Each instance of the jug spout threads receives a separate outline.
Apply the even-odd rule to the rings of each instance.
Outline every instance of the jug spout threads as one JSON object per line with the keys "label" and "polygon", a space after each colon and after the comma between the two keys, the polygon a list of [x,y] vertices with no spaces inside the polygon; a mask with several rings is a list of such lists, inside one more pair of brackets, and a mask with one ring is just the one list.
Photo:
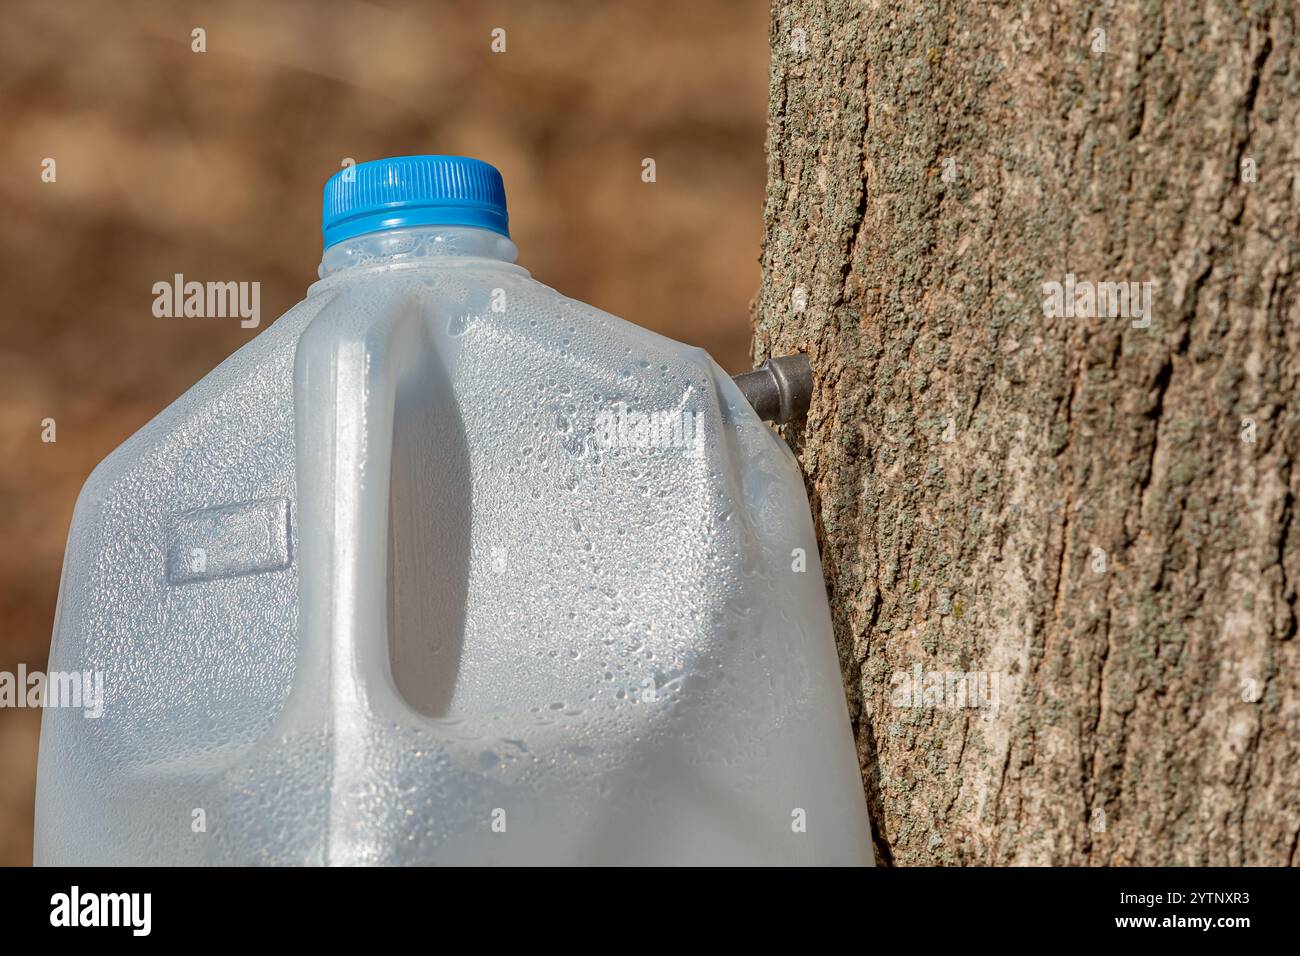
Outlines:
{"label": "jug spout threads", "polygon": [[762,419],[781,425],[793,422],[804,416],[810,406],[813,383],[812,368],[804,353],[769,358],[756,370],[735,375],[733,379],[748,402]]}

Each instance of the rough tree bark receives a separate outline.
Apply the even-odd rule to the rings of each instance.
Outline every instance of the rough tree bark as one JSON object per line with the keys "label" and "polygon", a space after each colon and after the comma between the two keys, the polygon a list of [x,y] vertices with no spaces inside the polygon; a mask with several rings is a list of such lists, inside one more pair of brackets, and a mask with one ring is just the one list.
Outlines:
{"label": "rough tree bark", "polygon": [[[754,305],[755,357],[806,350],[819,375],[808,423],[791,435],[807,474],[881,863],[1295,864],[1300,833],[1300,708],[1296,629],[1298,445],[1300,426],[1292,399],[1300,366],[1297,246],[1300,235],[1300,48],[1295,4],[1120,0],[1096,5],[775,0],[763,284]],[[1079,283],[1155,281],[1150,318],[1045,316],[1045,285],[1069,274]],[[998,710],[964,708],[956,695],[902,698],[917,664],[930,688],[934,672],[979,673],[998,688]]]}

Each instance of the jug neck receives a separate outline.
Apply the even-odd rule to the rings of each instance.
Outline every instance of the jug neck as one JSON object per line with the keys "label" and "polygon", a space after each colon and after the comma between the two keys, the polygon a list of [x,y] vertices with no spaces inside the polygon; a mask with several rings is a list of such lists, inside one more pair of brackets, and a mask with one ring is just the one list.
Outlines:
{"label": "jug neck", "polygon": [[466,226],[418,226],[366,233],[339,242],[325,249],[318,272],[320,278],[354,267],[417,262],[422,259],[455,258],[485,258],[513,264],[518,257],[518,249],[510,239],[489,229]]}

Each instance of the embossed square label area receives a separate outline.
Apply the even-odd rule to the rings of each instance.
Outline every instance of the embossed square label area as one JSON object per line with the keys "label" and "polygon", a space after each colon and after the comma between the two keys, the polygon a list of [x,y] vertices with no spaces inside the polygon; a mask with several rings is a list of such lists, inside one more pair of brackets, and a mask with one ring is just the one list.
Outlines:
{"label": "embossed square label area", "polygon": [[186,513],[175,517],[166,555],[166,572],[169,583],[180,584],[279,570],[290,565],[290,505],[287,498],[280,498],[230,504]]}

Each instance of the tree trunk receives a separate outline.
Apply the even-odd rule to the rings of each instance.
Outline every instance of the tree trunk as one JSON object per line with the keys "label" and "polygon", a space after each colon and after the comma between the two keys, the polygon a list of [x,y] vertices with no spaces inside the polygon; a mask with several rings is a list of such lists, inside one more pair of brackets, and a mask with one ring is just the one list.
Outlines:
{"label": "tree trunk", "polygon": [[755,358],[805,350],[818,373],[808,422],[789,434],[806,471],[880,860],[897,864],[1295,864],[1300,833],[1300,706],[1296,632],[1298,423],[1291,401],[1300,371],[1300,306],[1296,283],[1300,180],[1300,53],[1294,4],[1119,0],[1105,5],[775,0],[763,284],[754,305]]}

